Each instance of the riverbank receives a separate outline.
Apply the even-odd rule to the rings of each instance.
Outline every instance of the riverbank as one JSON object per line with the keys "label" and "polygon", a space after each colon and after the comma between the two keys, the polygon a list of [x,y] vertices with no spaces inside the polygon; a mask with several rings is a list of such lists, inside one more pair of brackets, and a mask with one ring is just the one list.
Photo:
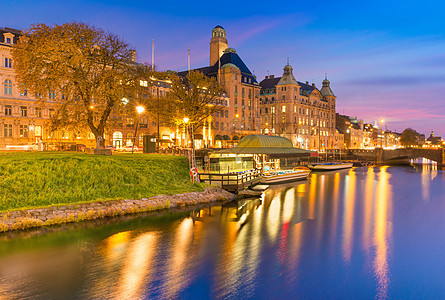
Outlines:
{"label": "riverbank", "polygon": [[91,155],[73,152],[6,152],[0,154],[0,212],[54,206],[69,205],[88,202],[128,199],[140,199],[162,194],[178,194],[203,191],[203,185],[190,183],[188,162],[184,157],[137,153],[133,154],[129,153],[115,154],[111,156]]}
{"label": "riverbank", "polygon": [[152,197],[135,200],[127,199],[106,201],[102,201],[69,205],[53,206],[42,208],[28,209],[5,212],[0,214],[0,232],[25,229],[37,227],[99,219],[119,216],[137,213],[189,206],[214,202],[218,202],[234,200],[236,196],[222,189],[215,187],[207,187],[201,192],[195,192],[171,195],[159,195]]}

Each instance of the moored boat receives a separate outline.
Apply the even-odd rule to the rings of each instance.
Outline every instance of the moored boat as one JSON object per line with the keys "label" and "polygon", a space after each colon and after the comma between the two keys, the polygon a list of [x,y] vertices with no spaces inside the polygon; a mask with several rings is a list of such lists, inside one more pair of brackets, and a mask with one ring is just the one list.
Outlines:
{"label": "moored boat", "polygon": [[322,163],[308,164],[307,167],[313,171],[327,171],[345,169],[351,168],[353,167],[353,163],[347,162],[338,162],[336,163]]}
{"label": "moored boat", "polygon": [[282,170],[272,171],[265,174],[263,174],[263,179],[262,177],[261,183],[266,184],[277,184],[294,181],[301,180],[305,180],[309,176],[310,170],[306,168],[296,168],[292,170]]}

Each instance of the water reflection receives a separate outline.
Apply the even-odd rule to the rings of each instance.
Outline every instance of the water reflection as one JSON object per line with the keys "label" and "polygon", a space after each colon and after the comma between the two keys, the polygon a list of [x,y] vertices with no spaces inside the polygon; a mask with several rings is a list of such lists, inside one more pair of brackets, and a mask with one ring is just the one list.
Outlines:
{"label": "water reflection", "polygon": [[[395,187],[401,193],[399,176],[414,177],[418,179],[418,196],[424,198],[424,188],[429,192],[428,199],[445,191],[444,176],[436,170],[423,170],[418,174],[410,170],[384,167],[376,168],[360,168],[338,172],[311,174],[310,180],[271,188],[267,191],[262,199],[246,200],[207,208],[191,212],[189,216],[158,224],[146,225],[112,234],[105,238],[81,241],[68,253],[76,261],[81,261],[79,269],[71,268],[70,278],[81,278],[69,280],[71,296],[89,298],[141,299],[156,298],[294,298],[297,294],[303,298],[348,298],[352,297],[369,298],[391,298],[391,291],[394,287],[393,246]],[[33,296],[60,295],[51,291],[45,291],[38,287],[35,269],[10,255],[0,259],[0,297],[24,298]],[[398,227],[400,234],[405,234],[403,224]],[[62,273],[63,269],[54,268],[56,275]],[[41,259],[50,265],[51,259]],[[441,185],[431,184],[440,179]]]}

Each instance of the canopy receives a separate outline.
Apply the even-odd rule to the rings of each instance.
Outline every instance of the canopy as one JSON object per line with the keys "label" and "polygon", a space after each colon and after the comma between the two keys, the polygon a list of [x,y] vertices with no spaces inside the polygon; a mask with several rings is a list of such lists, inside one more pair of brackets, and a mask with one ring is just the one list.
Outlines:
{"label": "canopy", "polygon": [[314,154],[315,152],[297,148],[294,148],[291,141],[286,138],[278,136],[254,135],[250,135],[241,139],[238,144],[237,147],[219,150],[215,153],[222,154],[263,154],[270,155],[271,158],[288,157],[308,157]]}

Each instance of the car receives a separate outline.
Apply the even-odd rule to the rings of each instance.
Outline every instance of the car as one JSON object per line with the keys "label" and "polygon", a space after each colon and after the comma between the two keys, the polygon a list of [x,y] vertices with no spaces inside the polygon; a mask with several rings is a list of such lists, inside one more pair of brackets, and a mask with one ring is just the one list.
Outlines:
{"label": "car", "polygon": [[16,150],[29,151],[38,150],[38,144],[36,143],[32,143],[34,144],[22,145],[8,145],[6,146],[6,150]]}
{"label": "car", "polygon": [[105,148],[106,149],[116,150],[116,147],[112,145],[106,145]]}
{"label": "car", "polygon": [[134,146],[134,150],[133,151],[133,146],[126,146],[122,148],[121,147],[121,151],[126,152],[132,152],[132,151],[136,152],[140,150],[137,146]]}

